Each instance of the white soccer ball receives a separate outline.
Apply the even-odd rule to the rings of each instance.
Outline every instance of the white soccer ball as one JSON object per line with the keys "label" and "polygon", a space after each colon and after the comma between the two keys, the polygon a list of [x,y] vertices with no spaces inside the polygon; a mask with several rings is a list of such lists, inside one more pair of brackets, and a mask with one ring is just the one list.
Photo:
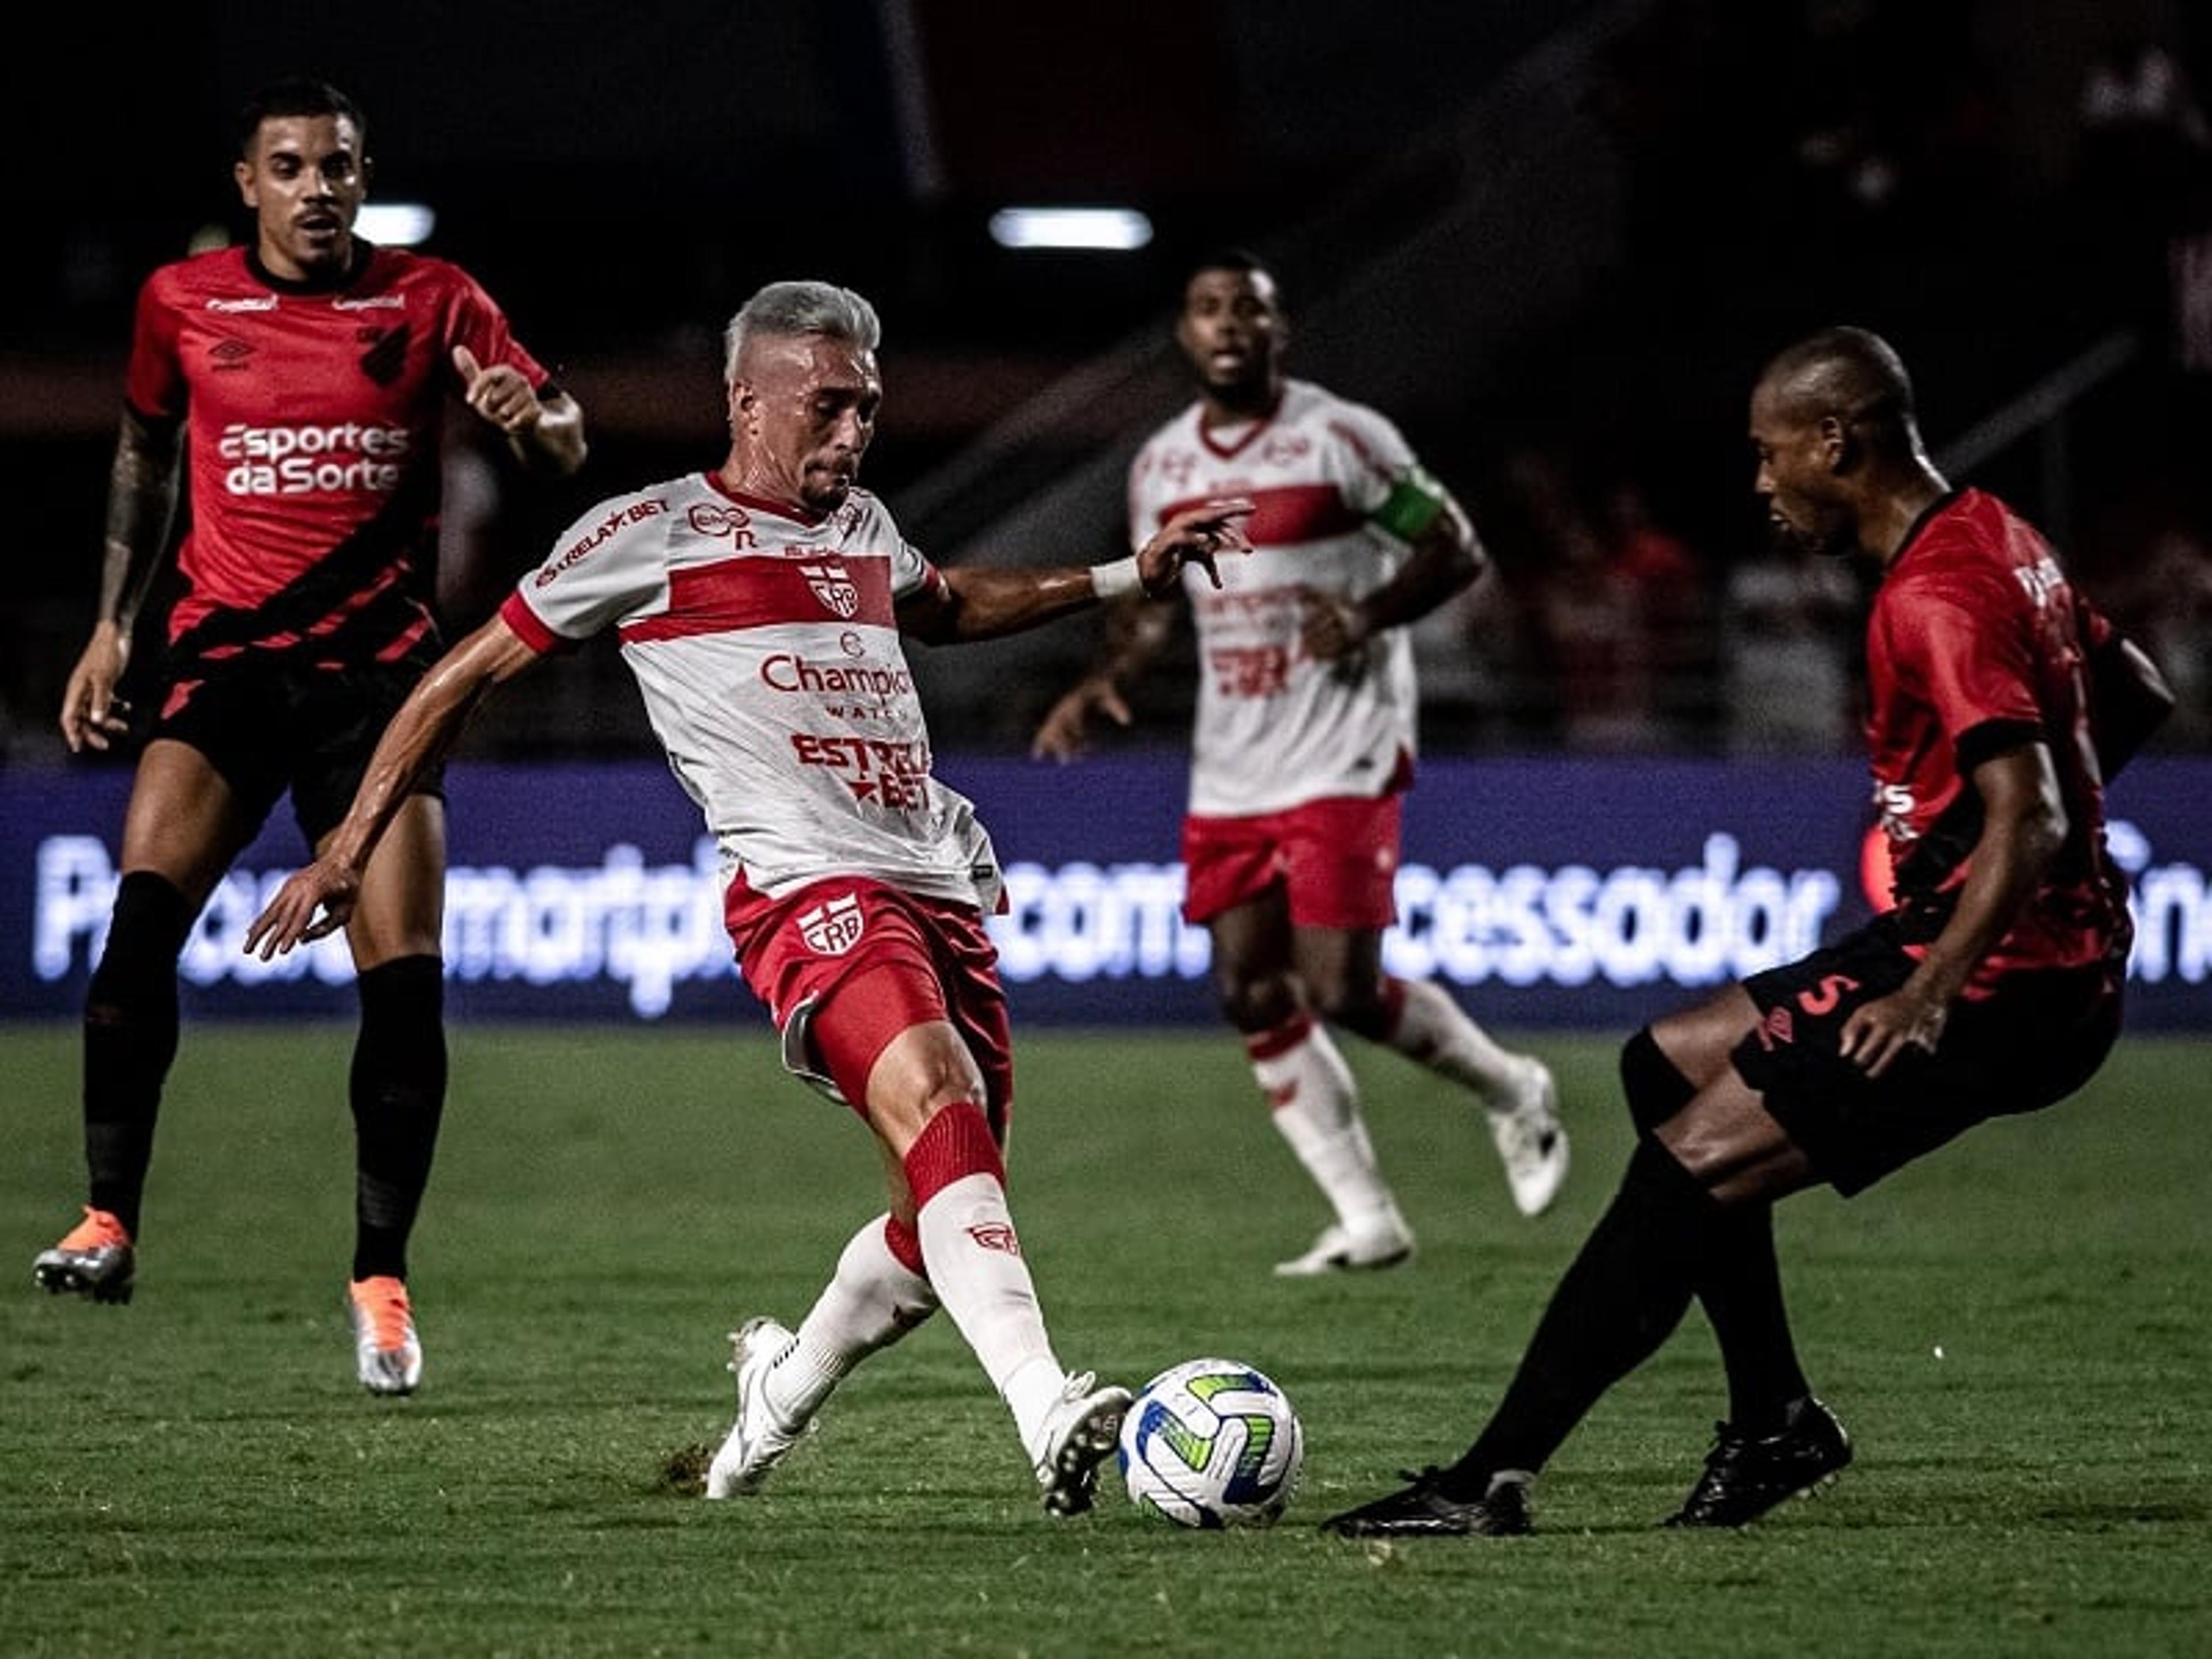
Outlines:
{"label": "white soccer ball", "polygon": [[1208,1358],[1183,1362],[1154,1376],[1135,1397],[1121,1427],[1117,1455],[1130,1499],[1141,1510],[1193,1528],[1262,1528],[1278,1521],[1291,1501],[1303,1463],[1303,1426],[1288,1398],[1271,1378],[1253,1366],[1236,1360]]}

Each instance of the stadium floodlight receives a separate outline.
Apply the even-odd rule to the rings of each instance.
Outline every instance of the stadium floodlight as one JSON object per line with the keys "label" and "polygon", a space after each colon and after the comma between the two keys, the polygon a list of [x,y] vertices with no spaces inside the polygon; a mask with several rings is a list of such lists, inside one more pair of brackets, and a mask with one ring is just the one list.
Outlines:
{"label": "stadium floodlight", "polygon": [[428,240],[435,226],[435,212],[428,204],[410,202],[371,202],[361,206],[354,229],[367,240],[382,246],[416,246]]}
{"label": "stadium floodlight", "polygon": [[990,235],[998,245],[1012,250],[1048,249],[1128,252],[1146,246],[1152,239],[1152,226],[1147,216],[1133,209],[1091,207],[1008,207],[994,214],[989,222]]}

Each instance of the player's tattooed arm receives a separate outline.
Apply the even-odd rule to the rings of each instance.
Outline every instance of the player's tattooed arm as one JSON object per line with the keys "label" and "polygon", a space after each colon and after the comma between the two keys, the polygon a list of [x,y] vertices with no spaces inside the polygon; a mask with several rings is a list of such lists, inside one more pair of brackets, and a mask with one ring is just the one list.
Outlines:
{"label": "player's tattooed arm", "polygon": [[59,719],[59,726],[70,751],[104,750],[128,732],[130,708],[116,693],[127,664],[135,620],[167,549],[180,491],[181,422],[149,421],[126,408],[112,461],[98,608],[92,635],[68,678]]}
{"label": "player's tattooed arm", "polygon": [[125,408],[111,471],[98,621],[112,623],[127,636],[167,549],[180,494],[181,422],[149,420]]}

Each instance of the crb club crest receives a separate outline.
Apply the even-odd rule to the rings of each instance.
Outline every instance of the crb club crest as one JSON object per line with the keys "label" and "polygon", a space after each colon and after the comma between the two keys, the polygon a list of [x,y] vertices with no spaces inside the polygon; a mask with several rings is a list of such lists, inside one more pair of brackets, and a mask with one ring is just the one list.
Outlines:
{"label": "crb club crest", "polygon": [[840,956],[850,951],[861,939],[865,926],[858,896],[848,892],[799,914],[796,920],[803,940],[809,949],[818,955]]}
{"label": "crb club crest", "polygon": [[802,565],[801,572],[811,593],[831,612],[843,620],[854,617],[860,607],[860,595],[856,585],[839,565],[827,563]]}

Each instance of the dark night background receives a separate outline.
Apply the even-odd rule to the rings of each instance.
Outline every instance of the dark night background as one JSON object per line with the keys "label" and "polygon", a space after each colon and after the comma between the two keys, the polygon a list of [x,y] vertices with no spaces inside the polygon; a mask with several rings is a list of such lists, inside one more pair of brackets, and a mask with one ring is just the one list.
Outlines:
{"label": "dark night background", "polygon": [[[2212,744],[2202,660],[2212,628],[2204,379],[2212,355],[2212,143],[2196,89],[2212,76],[2203,9],[2135,0],[1631,0],[1631,3],[1127,0],[1115,7],[1020,9],[936,0],[611,7],[492,3],[340,11],[177,5],[143,20],[84,9],[19,40],[4,74],[9,233],[0,358],[0,479],[16,513],[0,653],[0,765],[56,763],[59,688],[91,623],[106,470],[136,283],[210,225],[237,227],[230,112],[259,81],[289,71],[325,74],[367,109],[377,198],[427,200],[440,216],[428,246],[479,275],[587,407],[594,455],[580,477],[534,494],[478,465],[449,523],[449,619],[471,626],[562,525],[599,496],[720,459],[719,330],[763,281],[815,275],[860,287],[884,313],[888,407],[866,478],[936,558],[1091,561],[1117,548],[1121,465],[1188,393],[1165,333],[1188,261],[1218,243],[1247,244],[1279,264],[1296,327],[1291,368],[1385,410],[1474,511],[1498,567],[1478,595],[1423,631],[1434,746],[1704,752],[1760,743],[1731,670],[1760,647],[1748,576],[1764,553],[1742,433],[1744,393],[1764,356],[1812,326],[1850,320],[1881,329],[1916,369],[1929,441],[1955,477],[2007,492],[2057,537],[2084,581],[2158,650],[2188,700],[2167,744]],[[921,669],[940,748],[1015,749],[1089,649],[1085,623]],[[648,741],[611,650],[533,682],[471,738],[489,749],[623,753]],[[1129,255],[1007,252],[984,229],[995,208],[1026,203],[1121,204],[1151,215],[1156,240]],[[1162,682],[1154,734],[1173,743],[1183,689]],[[1848,651],[1848,629],[1814,620],[1805,651]]]}

